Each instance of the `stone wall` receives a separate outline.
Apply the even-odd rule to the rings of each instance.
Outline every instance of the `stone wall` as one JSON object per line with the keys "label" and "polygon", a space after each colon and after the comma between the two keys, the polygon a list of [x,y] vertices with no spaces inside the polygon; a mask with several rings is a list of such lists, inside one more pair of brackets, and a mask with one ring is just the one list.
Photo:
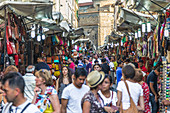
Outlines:
{"label": "stone wall", "polygon": [[98,31],[99,29],[98,38],[99,36],[98,41],[99,43],[98,44],[99,46],[104,45],[104,41],[106,36],[111,34],[111,33],[113,29],[113,27],[114,17],[112,12],[100,12],[100,17],[99,15],[100,18],[99,27]]}

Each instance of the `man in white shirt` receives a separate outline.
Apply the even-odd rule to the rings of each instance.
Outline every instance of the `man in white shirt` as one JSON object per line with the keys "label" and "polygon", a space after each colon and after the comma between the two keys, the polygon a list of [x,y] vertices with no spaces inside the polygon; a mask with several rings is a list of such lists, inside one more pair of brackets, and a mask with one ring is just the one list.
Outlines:
{"label": "man in white shirt", "polygon": [[84,94],[88,92],[89,91],[89,87],[85,85],[84,86],[84,82],[86,78],[86,70],[83,68],[78,68],[75,73],[73,77],[73,83],[68,86],[63,90],[61,104],[62,104],[61,111],[63,113],[82,113],[81,104],[81,99],[83,98]]}
{"label": "man in white shirt", "polygon": [[29,65],[26,69],[27,73],[23,76],[25,83],[24,95],[31,103],[32,101],[34,96],[34,92],[35,84],[36,83],[35,80],[36,77],[34,75],[35,66],[31,65]]}
{"label": "man in white shirt", "polygon": [[100,63],[98,64],[101,64],[101,60],[99,59],[97,54],[95,54],[94,59],[92,61],[92,65],[94,65],[96,60]]}
{"label": "man in white shirt", "polygon": [[112,57],[109,58],[110,62],[109,64],[110,68],[110,74],[112,78],[113,81],[112,82],[114,81],[115,83],[115,80],[114,77],[115,79],[114,74],[114,70],[115,72],[114,67],[114,62],[113,64],[114,58]]}
{"label": "man in white shirt", "polygon": [[6,97],[8,103],[3,107],[3,109],[2,113],[30,113],[28,112],[35,113],[41,113],[38,108],[34,105],[28,102],[26,98],[24,97],[24,93],[25,83],[23,78],[21,74],[17,72],[11,72],[7,74],[6,74],[2,81],[3,88],[4,92],[4,96]]}

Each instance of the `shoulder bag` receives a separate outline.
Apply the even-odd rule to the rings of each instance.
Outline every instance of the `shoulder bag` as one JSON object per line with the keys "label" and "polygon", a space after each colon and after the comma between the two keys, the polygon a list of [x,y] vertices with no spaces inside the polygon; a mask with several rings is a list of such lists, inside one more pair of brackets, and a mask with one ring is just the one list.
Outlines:
{"label": "shoulder bag", "polygon": [[123,106],[121,101],[120,112],[121,113],[139,113],[139,112],[130,94],[128,85],[126,81],[124,81],[125,84],[130,98],[130,106],[127,110],[123,110]]}

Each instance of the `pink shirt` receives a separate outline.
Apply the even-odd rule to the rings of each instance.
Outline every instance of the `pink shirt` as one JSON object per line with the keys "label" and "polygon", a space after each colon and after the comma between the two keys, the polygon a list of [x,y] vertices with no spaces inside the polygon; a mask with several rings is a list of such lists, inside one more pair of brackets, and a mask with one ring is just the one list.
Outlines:
{"label": "pink shirt", "polygon": [[74,70],[75,70],[75,64],[72,62],[69,67]]}

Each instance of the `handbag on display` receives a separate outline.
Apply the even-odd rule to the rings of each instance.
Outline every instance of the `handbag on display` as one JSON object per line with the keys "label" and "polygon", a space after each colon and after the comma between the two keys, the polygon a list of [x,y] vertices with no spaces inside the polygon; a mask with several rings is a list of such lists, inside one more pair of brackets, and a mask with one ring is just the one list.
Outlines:
{"label": "handbag on display", "polygon": [[16,39],[19,39],[19,33],[17,23],[16,24],[17,20],[16,22],[14,18],[13,17],[14,29],[14,34]]}
{"label": "handbag on display", "polygon": [[8,24],[6,28],[7,28],[7,32],[6,33],[8,34],[8,38],[12,38],[12,30],[10,18],[10,14],[8,12]]}
{"label": "handbag on display", "polygon": [[24,64],[24,54],[20,54],[21,64]]}
{"label": "handbag on display", "polygon": [[16,50],[15,45],[12,41],[11,44],[13,54],[16,54]]}
{"label": "handbag on display", "polygon": [[16,39],[17,37],[19,42],[20,41],[22,40],[21,37],[22,39],[21,34],[21,22],[19,18],[14,14],[13,13],[13,17],[15,22],[14,26],[16,23],[17,27],[17,28],[14,29],[17,29],[18,28],[18,37],[17,35],[17,30],[15,31],[16,35],[15,33],[16,37]]}
{"label": "handbag on display", "polygon": [[15,44],[16,50],[17,55],[19,52],[19,42],[17,40]]}
{"label": "handbag on display", "polygon": [[[7,46],[6,44],[7,47],[7,51],[8,55],[12,54],[13,53],[10,41],[9,42],[9,37],[7,36],[9,36],[7,32],[6,35],[6,42]],[[8,29],[7,28],[6,26],[6,33]]]}
{"label": "handbag on display", "polygon": [[19,59],[18,55],[14,55],[15,63],[15,64],[17,67],[19,63]]}
{"label": "handbag on display", "polygon": [[25,44],[23,43],[21,47],[21,51],[20,49],[21,53],[23,53],[25,52]]}

